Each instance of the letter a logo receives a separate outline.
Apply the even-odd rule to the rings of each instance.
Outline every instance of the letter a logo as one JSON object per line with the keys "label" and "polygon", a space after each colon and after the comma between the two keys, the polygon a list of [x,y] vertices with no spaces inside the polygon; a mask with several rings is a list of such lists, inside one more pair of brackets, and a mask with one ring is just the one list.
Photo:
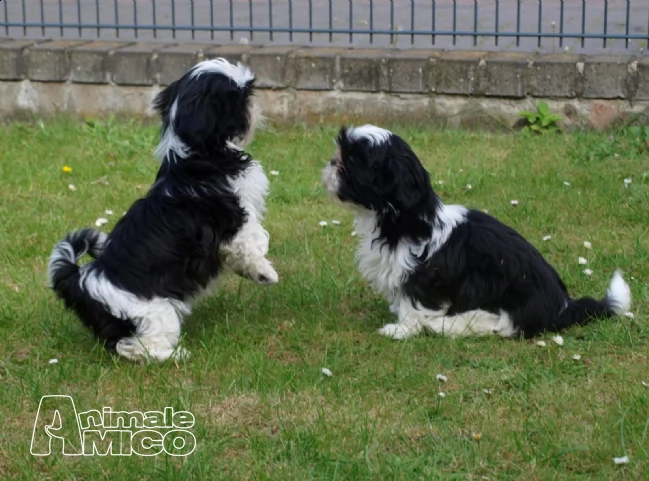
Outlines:
{"label": "letter a logo", "polygon": [[60,440],[61,446],[61,453],[66,456],[78,456],[83,454],[81,433],[76,408],[72,397],[65,395],[46,395],[41,398],[35,421],[30,450],[31,454],[35,456],[49,456],[52,452],[52,443],[53,439]]}

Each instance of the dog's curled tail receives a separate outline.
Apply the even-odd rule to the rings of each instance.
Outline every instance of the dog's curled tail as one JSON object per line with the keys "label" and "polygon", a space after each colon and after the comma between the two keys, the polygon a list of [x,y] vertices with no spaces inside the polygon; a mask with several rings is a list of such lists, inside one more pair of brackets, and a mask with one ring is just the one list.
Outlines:
{"label": "dog's curled tail", "polygon": [[88,228],[70,233],[55,246],[50,256],[48,267],[48,278],[50,287],[63,299],[69,307],[74,303],[75,293],[80,290],[79,281],[80,276],[78,262],[81,257],[87,253],[96,259],[103,250],[107,238],[106,234],[91,228]]}
{"label": "dog's curled tail", "polygon": [[623,314],[629,310],[631,306],[631,294],[629,286],[623,279],[620,271],[616,271],[610,282],[607,292],[604,298],[600,300],[586,297],[578,299],[572,299],[568,301],[568,305],[564,311],[560,314],[556,324],[557,329],[563,329],[573,325],[584,324],[596,318],[608,318]]}

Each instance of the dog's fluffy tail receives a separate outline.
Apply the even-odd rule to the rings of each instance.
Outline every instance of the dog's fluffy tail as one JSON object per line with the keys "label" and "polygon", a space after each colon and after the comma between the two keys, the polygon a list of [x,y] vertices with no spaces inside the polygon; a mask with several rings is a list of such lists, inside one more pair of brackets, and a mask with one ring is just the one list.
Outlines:
{"label": "dog's fluffy tail", "polygon": [[84,294],[80,282],[80,268],[77,263],[82,256],[87,253],[96,258],[101,254],[107,238],[105,233],[88,228],[70,233],[55,246],[50,256],[48,267],[48,274],[49,284],[59,298],[64,300],[66,307],[73,309],[84,303]]}
{"label": "dog's fluffy tail", "polygon": [[578,299],[570,300],[567,307],[559,316],[554,326],[558,329],[563,329],[573,325],[577,325],[584,324],[596,318],[608,318],[623,314],[629,310],[631,305],[631,294],[629,286],[623,279],[620,271],[616,271],[610,282],[607,292],[604,298],[600,300],[586,297]]}
{"label": "dog's fluffy tail", "polygon": [[107,237],[105,233],[97,231],[94,229],[87,228],[82,230],[73,232],[69,234],[55,246],[50,256],[48,267],[48,275],[49,283],[53,290],[60,296],[65,298],[64,293],[69,290],[69,281],[79,281],[79,267],[77,263],[82,256],[87,253],[96,258],[101,254]]}
{"label": "dog's fluffy tail", "polygon": [[131,321],[115,317],[103,303],[96,300],[85,290],[81,282],[81,269],[77,263],[82,256],[87,253],[96,259],[100,256],[106,244],[107,238],[105,233],[90,228],[70,233],[54,247],[49,260],[48,276],[50,285],[59,298],[63,300],[67,308],[74,310],[85,325],[93,330],[97,338],[101,340],[105,347],[114,351],[119,340],[125,337],[130,337],[136,328]]}

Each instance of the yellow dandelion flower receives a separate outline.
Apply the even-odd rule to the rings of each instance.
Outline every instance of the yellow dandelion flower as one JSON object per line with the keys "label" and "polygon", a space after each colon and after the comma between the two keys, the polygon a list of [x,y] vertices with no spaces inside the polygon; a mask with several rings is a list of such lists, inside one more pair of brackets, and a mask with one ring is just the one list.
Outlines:
{"label": "yellow dandelion flower", "polygon": [[66,165],[65,167],[64,165],[62,169],[64,173],[70,173],[72,172],[72,168]]}

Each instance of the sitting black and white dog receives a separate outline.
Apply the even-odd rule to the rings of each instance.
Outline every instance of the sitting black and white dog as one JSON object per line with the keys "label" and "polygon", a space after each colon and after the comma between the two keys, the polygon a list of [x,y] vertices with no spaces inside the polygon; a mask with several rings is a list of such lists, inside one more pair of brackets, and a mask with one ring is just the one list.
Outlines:
{"label": "sitting black and white dog", "polygon": [[397,340],[418,334],[424,329],[447,336],[488,335],[532,337],[544,331],[556,331],[600,317],[619,315],[630,308],[631,291],[618,271],[613,277],[606,295],[601,301],[590,298],[571,299],[561,278],[536,249],[514,230],[487,214],[458,205],[445,205],[431,188],[429,175],[406,142],[392,132],[370,125],[355,128],[342,128],[337,139],[337,152],[323,172],[323,182],[332,200],[353,210],[360,243],[357,255],[361,274],[390,302],[391,311],[398,315],[398,323],[385,325],[379,332]]}
{"label": "sitting black and white dog", "polygon": [[[226,268],[263,285],[278,283],[278,275],[266,257],[270,237],[261,225],[269,183],[260,164],[242,150],[252,139],[256,124],[262,120],[260,111],[251,100],[254,76],[246,66],[229,64],[224,58],[199,63],[157,95],[153,106],[162,117],[161,140],[156,152],[161,159],[161,166],[154,183],[145,197],[135,202],[109,235],[90,228],[68,234],[54,249],[49,260],[49,278],[52,288],[108,348],[131,360],[179,358],[189,353],[178,345],[183,317],[189,314],[192,301],[207,290]],[[79,267],[76,262],[87,252],[96,260]]]}

